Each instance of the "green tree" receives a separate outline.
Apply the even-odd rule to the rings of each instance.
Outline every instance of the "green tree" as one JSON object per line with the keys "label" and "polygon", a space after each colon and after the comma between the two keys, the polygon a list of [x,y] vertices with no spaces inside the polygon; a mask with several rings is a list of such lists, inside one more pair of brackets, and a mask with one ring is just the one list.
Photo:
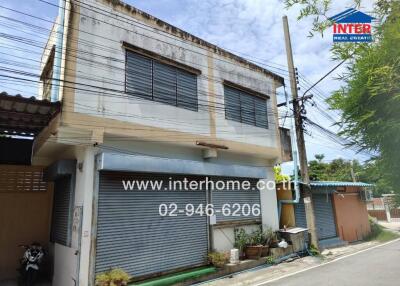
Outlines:
{"label": "green tree", "polygon": [[[342,122],[343,130],[340,134],[346,137],[361,150],[367,150],[376,154],[369,166],[365,168],[372,172],[360,174],[377,182],[380,191],[391,190],[399,192],[398,183],[400,179],[400,153],[398,149],[400,142],[400,17],[400,1],[378,0],[374,8],[374,15],[378,20],[374,35],[374,42],[359,44],[348,43],[344,44],[335,44],[332,49],[332,58],[337,59],[343,59],[351,57],[346,71],[340,78],[343,84],[341,89],[335,92],[328,101],[331,107],[342,112]],[[315,32],[322,34],[332,24],[326,15],[330,14],[331,0],[285,0],[287,7],[299,5],[301,10],[298,19],[313,17],[313,25],[310,36],[314,36]],[[338,161],[336,166],[331,166],[338,171],[344,165]],[[360,1],[353,1],[356,8],[360,6]],[[348,172],[344,171],[343,175]]]}
{"label": "green tree", "polygon": [[288,182],[290,179],[291,178],[287,175],[282,174],[282,169],[280,165],[278,165],[274,167],[275,182],[277,183],[284,182]]}
{"label": "green tree", "polygon": [[322,162],[325,156],[322,154],[316,154],[315,157],[316,160],[312,160],[308,162],[309,168],[309,172],[310,180],[313,181],[324,181],[329,180],[328,176],[327,175],[327,164]]}

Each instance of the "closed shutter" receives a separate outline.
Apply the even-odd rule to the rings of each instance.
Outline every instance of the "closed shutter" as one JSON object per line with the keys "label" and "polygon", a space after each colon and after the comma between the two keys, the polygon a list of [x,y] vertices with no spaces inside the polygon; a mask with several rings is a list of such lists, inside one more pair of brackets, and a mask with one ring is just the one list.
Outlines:
{"label": "closed shutter", "polygon": [[331,197],[331,195],[321,194],[317,194],[319,195],[314,194],[313,197],[314,208],[316,219],[316,223],[318,234],[320,240],[335,237],[337,236],[336,227]]}
{"label": "closed shutter", "polygon": [[225,86],[225,90],[224,94],[225,100],[225,107],[226,119],[231,120],[238,121],[236,122],[241,122],[241,118],[240,99],[240,93],[238,90]]}
{"label": "closed shutter", "polygon": [[126,55],[126,92],[135,96],[151,100],[152,98],[152,60],[148,58],[141,55],[135,53],[127,52]]}
{"label": "closed shutter", "polygon": [[[211,196],[211,201],[214,206],[217,222],[231,221],[242,220],[250,220],[261,219],[261,214],[255,217],[252,210],[253,206],[257,204],[260,209],[260,192],[257,188],[257,184],[258,180],[254,179],[247,180],[251,183],[251,190],[241,190],[236,187],[228,187],[228,182],[229,180],[231,185],[232,183],[237,184],[237,182],[242,183],[244,179],[234,178],[213,178],[214,181],[219,180],[225,182],[226,190],[213,190]],[[226,208],[230,210],[231,215],[225,216],[222,211],[224,204],[226,204]],[[236,213],[236,215],[232,215],[234,211],[238,210],[239,209]],[[250,211],[249,215],[246,214]]]}
{"label": "closed shutter", "polygon": [[167,188],[169,175],[145,174],[103,172],[100,176],[98,203],[96,273],[107,270],[111,267],[120,267],[133,276],[139,276],[164,272],[180,268],[206,264],[208,250],[207,217],[195,214],[191,217],[181,213],[176,216],[159,216],[159,204],[164,204],[176,203],[179,209],[185,209],[185,204],[192,204],[196,206],[200,204],[206,205],[206,191],[177,191],[171,190],[151,191],[125,191],[122,186],[122,180],[163,180]]}
{"label": "closed shutter", "polygon": [[193,74],[183,71],[177,69],[177,103],[178,107],[180,107],[195,111],[199,110],[198,109],[197,88],[197,76]]}
{"label": "closed shutter", "polygon": [[153,97],[155,101],[172,105],[177,105],[177,91],[176,72],[176,68],[160,63],[154,62],[153,67],[154,65],[153,86]]}
{"label": "closed shutter", "polygon": [[225,115],[226,119],[235,121],[267,129],[268,125],[267,100],[262,98],[242,91],[228,86],[224,86],[225,110]]}
{"label": "closed shutter", "polygon": [[255,104],[255,125],[258,127],[264,128],[268,128],[268,120],[267,105],[267,101],[262,99],[263,98],[254,98]]}
{"label": "closed shutter", "polygon": [[254,97],[250,95],[243,93],[240,94],[241,113],[241,117],[242,123],[248,124],[251,125],[256,125],[255,116],[255,106]]}
{"label": "closed shutter", "polygon": [[55,180],[54,185],[53,211],[52,215],[51,236],[51,241],[67,246],[69,245],[70,241],[69,237],[70,235],[70,230],[72,202],[72,198],[71,177],[67,176]]}
{"label": "closed shutter", "polygon": [[[316,222],[317,232],[319,240],[335,237],[337,236],[336,227],[331,199],[331,195],[313,194],[312,198],[313,202]],[[307,228],[307,223],[304,203],[302,197],[299,203],[295,205],[296,226]]]}
{"label": "closed shutter", "polygon": [[133,52],[126,51],[126,92],[138,97],[188,109],[194,111],[198,111],[197,79],[197,75],[178,68],[174,66],[165,64]]}
{"label": "closed shutter", "polygon": [[296,226],[299,227],[307,228],[307,222],[306,218],[304,202],[302,197],[299,202],[300,203],[298,203],[294,205],[295,211],[295,216]]}

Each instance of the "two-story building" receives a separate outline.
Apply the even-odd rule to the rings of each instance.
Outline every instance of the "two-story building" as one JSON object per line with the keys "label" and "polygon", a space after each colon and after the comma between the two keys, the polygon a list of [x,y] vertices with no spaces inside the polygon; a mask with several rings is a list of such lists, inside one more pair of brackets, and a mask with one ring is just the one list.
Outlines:
{"label": "two-story building", "polygon": [[[283,85],[283,78],[259,66],[120,1],[108,0],[60,0],[60,12],[42,57],[42,84],[38,95],[49,100],[62,102],[62,111],[42,135],[35,146],[33,164],[48,166],[45,172],[46,179],[54,182],[54,192],[50,246],[53,259],[53,285],[93,285],[95,274],[113,267],[121,267],[132,275],[146,277],[205,264],[208,250],[225,251],[233,248],[235,227],[253,228],[260,224],[277,229],[279,225],[275,187],[270,184],[261,190],[253,187],[248,190],[198,186],[182,192],[168,182],[187,179],[196,183],[207,179],[213,182],[248,181],[253,186],[260,180],[274,181],[273,167],[282,157],[278,117],[276,90]],[[187,210],[211,203],[217,211],[224,207],[240,215],[228,215],[217,212],[211,216],[199,214],[187,215]],[[123,189],[127,180],[146,182],[156,180],[163,183],[163,189],[132,187],[133,191]],[[260,204],[260,211],[246,212],[247,204],[251,208]]]}

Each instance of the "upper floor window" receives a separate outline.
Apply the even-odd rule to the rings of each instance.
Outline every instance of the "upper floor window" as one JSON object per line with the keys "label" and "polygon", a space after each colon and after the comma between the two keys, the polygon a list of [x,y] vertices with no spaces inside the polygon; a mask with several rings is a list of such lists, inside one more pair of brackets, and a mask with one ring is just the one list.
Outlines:
{"label": "upper floor window", "polygon": [[151,100],[191,110],[198,111],[197,80],[197,75],[175,66],[166,64],[149,57],[130,51],[126,51],[126,69],[125,88],[127,93],[146,99]]}
{"label": "upper floor window", "polygon": [[226,119],[227,119],[247,124],[259,127],[268,129],[267,98],[262,97],[240,89],[228,85],[224,85],[225,109],[225,115]]}

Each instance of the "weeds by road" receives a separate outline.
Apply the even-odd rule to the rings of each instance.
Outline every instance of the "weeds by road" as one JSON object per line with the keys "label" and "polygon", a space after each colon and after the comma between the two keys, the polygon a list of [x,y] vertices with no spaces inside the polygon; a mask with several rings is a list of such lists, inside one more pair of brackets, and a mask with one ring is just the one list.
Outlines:
{"label": "weeds by road", "polygon": [[370,235],[366,238],[366,241],[370,241],[375,240],[383,243],[400,237],[400,234],[396,232],[387,229],[383,227],[374,221],[370,220],[371,231]]}

